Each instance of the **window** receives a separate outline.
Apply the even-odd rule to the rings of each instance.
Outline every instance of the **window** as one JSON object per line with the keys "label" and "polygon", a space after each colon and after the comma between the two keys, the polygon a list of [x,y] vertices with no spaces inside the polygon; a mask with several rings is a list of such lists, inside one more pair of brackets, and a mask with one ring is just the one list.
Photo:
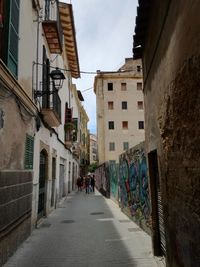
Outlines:
{"label": "window", "polygon": [[115,143],[114,142],[110,142],[109,145],[109,150],[111,151],[115,151]]}
{"label": "window", "polygon": [[139,65],[137,65],[137,72],[141,72],[141,66]]}
{"label": "window", "polygon": [[97,156],[93,155],[93,160],[96,161],[96,157]]}
{"label": "window", "polygon": [[112,101],[108,101],[108,108],[109,110],[113,110],[114,108],[114,102]]}
{"label": "window", "polygon": [[33,169],[33,158],[34,142],[34,137],[31,136],[27,134],[26,137],[25,147],[24,162],[24,168],[27,169]]}
{"label": "window", "polygon": [[127,101],[122,101],[122,109],[125,110],[127,109]]}
{"label": "window", "polygon": [[128,150],[129,148],[129,143],[127,142],[123,142],[123,150]]}
{"label": "window", "polygon": [[113,83],[108,83],[108,91],[113,91]]}
{"label": "window", "polygon": [[137,103],[138,109],[143,110],[143,101],[138,101]]}
{"label": "window", "polygon": [[121,83],[121,89],[122,91],[126,91],[127,90],[127,86],[126,83]]}
{"label": "window", "polygon": [[5,45],[6,49],[5,62],[7,66],[14,76],[17,77],[18,75],[18,54],[19,34],[19,23],[20,9],[19,11],[20,5],[19,0],[17,1],[3,1],[3,2],[8,2],[8,4],[6,3],[7,13],[6,11],[5,18],[5,23],[6,27],[5,36]]}
{"label": "window", "polygon": [[139,82],[137,84],[137,90],[142,90],[142,84],[143,83]]}
{"label": "window", "polygon": [[144,129],[144,121],[138,121],[138,128],[140,129]]}
{"label": "window", "polygon": [[108,124],[108,128],[110,129],[114,129],[114,121],[109,121]]}
{"label": "window", "polygon": [[128,129],[128,121],[122,121],[122,128],[124,129]]}

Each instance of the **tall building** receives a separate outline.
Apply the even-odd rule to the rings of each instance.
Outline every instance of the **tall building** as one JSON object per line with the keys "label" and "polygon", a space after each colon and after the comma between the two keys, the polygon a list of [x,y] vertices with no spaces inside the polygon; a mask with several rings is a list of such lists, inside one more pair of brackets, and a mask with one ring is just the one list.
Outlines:
{"label": "tall building", "polygon": [[88,116],[83,106],[82,106],[80,110],[80,148],[81,152],[80,159],[80,174],[82,175],[86,175],[89,163],[89,132],[87,126],[87,124],[89,120]]}
{"label": "tall building", "polygon": [[97,113],[97,129],[98,151],[99,164],[109,161],[114,162],[112,161],[118,162],[118,158],[121,153],[144,140],[144,112],[142,74],[141,60],[134,60],[131,58],[126,58],[125,63],[118,71],[112,72],[104,72],[98,71],[95,77],[94,87],[94,91],[96,95]]}
{"label": "tall building", "polygon": [[98,152],[97,149],[97,136],[93,134],[90,134],[90,164],[94,163],[98,161],[97,152]]}
{"label": "tall building", "polygon": [[73,130],[74,134],[73,135],[73,140],[69,142],[70,145],[72,149],[74,155],[76,156],[81,167],[80,170],[80,174],[85,176],[89,162],[88,158],[89,154],[89,150],[88,143],[89,137],[87,126],[89,119],[82,103],[84,100],[80,90],[77,90],[75,84],[73,84],[71,90],[72,88],[71,94],[72,98],[71,98],[73,109],[73,124],[75,127]]}

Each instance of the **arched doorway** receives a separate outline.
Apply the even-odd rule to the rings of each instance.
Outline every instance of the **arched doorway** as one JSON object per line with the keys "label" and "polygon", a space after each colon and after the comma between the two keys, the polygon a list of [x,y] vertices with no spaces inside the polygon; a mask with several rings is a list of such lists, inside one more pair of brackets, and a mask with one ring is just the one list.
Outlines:
{"label": "arched doorway", "polygon": [[38,219],[39,219],[45,215],[46,196],[46,181],[48,166],[48,161],[47,154],[45,150],[42,150],[40,153],[40,163],[39,180],[39,188],[38,205]]}

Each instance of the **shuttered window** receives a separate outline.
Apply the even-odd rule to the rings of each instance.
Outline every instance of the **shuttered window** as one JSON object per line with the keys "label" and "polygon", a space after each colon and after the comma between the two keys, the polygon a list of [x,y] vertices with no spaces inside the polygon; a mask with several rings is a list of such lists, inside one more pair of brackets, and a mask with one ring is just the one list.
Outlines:
{"label": "shuttered window", "polygon": [[68,108],[68,103],[66,103],[65,110],[65,123],[69,123],[70,122],[71,124],[72,120],[72,109],[70,108]]}
{"label": "shuttered window", "polygon": [[8,0],[6,4],[7,8],[7,14],[6,18],[7,28],[8,29],[7,34],[7,62],[6,62],[8,67],[15,77],[17,77],[18,73],[18,52],[19,32],[19,11],[20,1],[18,0]]}
{"label": "shuttered window", "polygon": [[34,145],[34,137],[31,136],[27,134],[26,136],[25,149],[24,164],[24,168],[27,169],[33,169],[33,161]]}

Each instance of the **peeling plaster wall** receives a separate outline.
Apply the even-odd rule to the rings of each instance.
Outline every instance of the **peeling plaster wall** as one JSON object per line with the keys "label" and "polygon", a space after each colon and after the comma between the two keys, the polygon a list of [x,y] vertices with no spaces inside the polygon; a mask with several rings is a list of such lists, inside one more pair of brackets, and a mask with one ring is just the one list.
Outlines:
{"label": "peeling plaster wall", "polygon": [[24,170],[24,160],[26,133],[27,133],[33,136],[34,126],[35,125],[34,120],[24,109],[22,105],[16,102],[16,98],[12,93],[5,90],[5,89],[0,80],[0,109],[1,113],[0,142],[0,212],[1,216],[0,221],[0,267],[6,261],[23,241],[29,236],[31,229],[31,218],[32,196],[32,185],[33,175],[32,170]]}
{"label": "peeling plaster wall", "polygon": [[[182,0],[172,1],[159,1],[154,1],[152,19],[148,26],[148,31],[143,58],[144,70],[144,80],[145,86],[144,91],[147,153],[157,148],[161,183],[161,191],[163,202],[166,234],[167,262],[167,267],[193,267],[200,266],[200,250],[199,246],[200,234],[200,131],[200,33],[200,21],[199,17],[200,1],[186,1]],[[170,8],[167,10],[168,3]]]}
{"label": "peeling plaster wall", "polygon": [[[1,118],[2,122],[2,126],[0,130],[0,170],[7,169],[24,169],[24,155],[25,147],[26,133],[33,135],[34,122],[32,117],[28,115],[25,111],[22,106],[18,106],[15,100],[15,96],[8,92],[7,92],[0,101],[0,108],[3,113],[3,118]],[[2,92],[1,85],[0,86],[1,93]]]}

